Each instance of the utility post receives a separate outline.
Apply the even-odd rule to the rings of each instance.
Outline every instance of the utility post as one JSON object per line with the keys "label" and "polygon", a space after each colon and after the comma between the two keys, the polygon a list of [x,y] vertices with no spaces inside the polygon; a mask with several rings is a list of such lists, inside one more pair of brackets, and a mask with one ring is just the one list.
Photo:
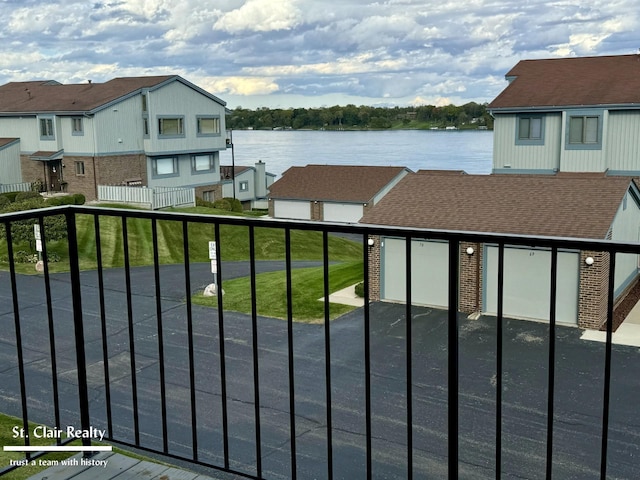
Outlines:
{"label": "utility post", "polygon": [[233,142],[232,129],[228,129],[229,135],[227,139],[227,146],[231,146],[232,164],[232,170],[231,174],[232,182],[233,194],[233,198],[235,201],[236,197],[235,172],[235,164],[234,147]]}

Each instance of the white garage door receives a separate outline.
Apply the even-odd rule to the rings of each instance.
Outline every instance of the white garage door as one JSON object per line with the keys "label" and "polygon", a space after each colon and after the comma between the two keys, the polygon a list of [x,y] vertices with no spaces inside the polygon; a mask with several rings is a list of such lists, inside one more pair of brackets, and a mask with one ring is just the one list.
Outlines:
{"label": "white garage door", "polygon": [[323,217],[324,221],[335,222],[357,223],[363,217],[363,208],[362,204],[329,203],[325,201],[324,206]]}
{"label": "white garage door", "polygon": [[[503,291],[504,295],[503,314],[507,317],[549,321],[550,303],[551,252],[547,250],[516,248],[504,248],[504,274]],[[556,320],[562,323],[577,324],[578,312],[579,269],[579,254],[575,252],[558,252],[557,277],[557,297]],[[485,250],[485,303],[485,312],[492,315],[497,315],[497,292],[498,248],[493,246],[487,246]]]}
{"label": "white garage door", "polygon": [[295,219],[309,220],[311,217],[311,209],[309,201],[277,200],[274,200],[274,215],[276,218]]}
{"label": "white garage door", "polygon": [[[448,307],[448,243],[413,240],[411,246],[412,261],[411,270],[411,295],[413,304],[443,307]],[[381,270],[381,300],[406,302],[406,239],[384,238],[382,247]]]}

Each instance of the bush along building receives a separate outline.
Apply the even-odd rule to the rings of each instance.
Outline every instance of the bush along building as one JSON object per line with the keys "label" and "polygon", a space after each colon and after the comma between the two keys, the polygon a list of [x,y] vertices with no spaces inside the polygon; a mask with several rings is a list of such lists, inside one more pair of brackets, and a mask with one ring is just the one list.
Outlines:
{"label": "bush along building", "polygon": [[212,199],[222,197],[219,152],[226,149],[225,120],[225,102],[199,87],[176,75],[116,78],[106,82],[65,85],[55,81],[11,82],[0,87],[0,160],[4,173],[0,174],[0,183],[38,182],[46,192],[66,191],[81,193],[88,199],[96,199],[98,185],[122,185],[160,187],[194,187],[197,195]]}

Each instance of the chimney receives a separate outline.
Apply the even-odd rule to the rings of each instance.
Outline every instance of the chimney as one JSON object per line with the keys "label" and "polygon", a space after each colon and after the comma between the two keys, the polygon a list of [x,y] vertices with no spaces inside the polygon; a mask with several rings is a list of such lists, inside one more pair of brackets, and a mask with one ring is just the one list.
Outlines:
{"label": "chimney", "polygon": [[267,193],[266,176],[266,169],[265,163],[260,160],[255,164],[255,176],[254,180],[255,188],[255,194],[256,198],[262,198],[266,197]]}

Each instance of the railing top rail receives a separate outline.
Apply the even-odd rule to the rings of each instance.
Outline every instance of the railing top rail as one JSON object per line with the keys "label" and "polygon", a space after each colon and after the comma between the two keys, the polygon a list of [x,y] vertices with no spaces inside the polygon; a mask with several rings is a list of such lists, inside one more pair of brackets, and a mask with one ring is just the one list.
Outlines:
{"label": "railing top rail", "polygon": [[335,222],[262,218],[161,211],[140,210],[81,205],[67,205],[18,212],[0,214],[0,222],[13,221],[64,214],[71,210],[78,214],[82,214],[136,218],[203,223],[301,230],[308,230],[365,235],[421,238],[446,241],[453,240],[477,243],[485,243],[548,248],[573,249],[640,254],[640,242],[634,242],[565,237],[541,236],[486,232],[462,231],[361,224],[339,223]]}

